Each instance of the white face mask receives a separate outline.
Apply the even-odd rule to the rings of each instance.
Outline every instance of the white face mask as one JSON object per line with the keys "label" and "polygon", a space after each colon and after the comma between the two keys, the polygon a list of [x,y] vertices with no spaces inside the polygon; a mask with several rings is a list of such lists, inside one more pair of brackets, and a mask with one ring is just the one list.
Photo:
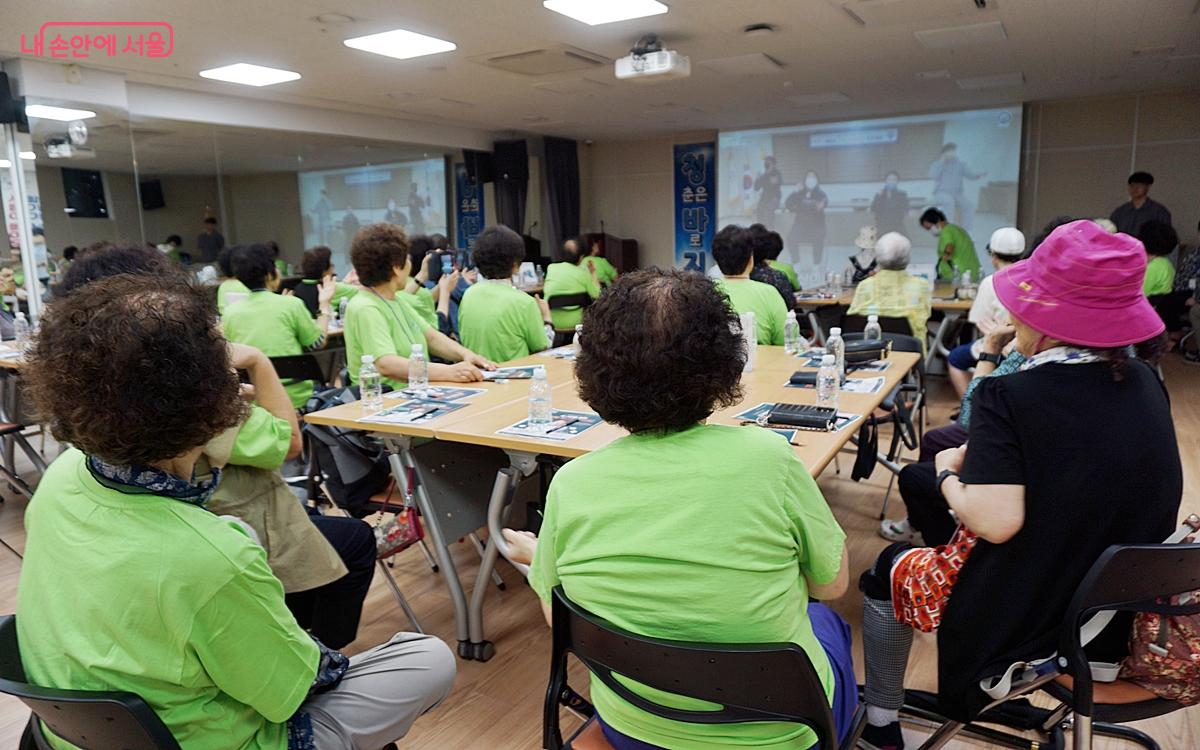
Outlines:
{"label": "white face mask", "polygon": [[804,183],[806,187],[811,190],[817,187],[818,182],[816,178],[810,177],[806,178]]}
{"label": "white face mask", "polygon": [[941,228],[937,226],[932,226],[928,230],[932,236],[937,237],[941,234]]}

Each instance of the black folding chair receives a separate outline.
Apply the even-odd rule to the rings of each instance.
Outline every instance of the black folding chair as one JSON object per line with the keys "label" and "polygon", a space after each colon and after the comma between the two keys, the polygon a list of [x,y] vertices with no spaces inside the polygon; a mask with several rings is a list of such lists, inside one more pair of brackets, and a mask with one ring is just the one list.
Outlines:
{"label": "black folding chair", "polygon": [[313,381],[315,390],[321,390],[327,387],[330,378],[315,353],[302,353],[304,354],[270,357],[270,360],[277,374],[284,385],[292,385],[298,382],[307,381]]}
{"label": "black folding chair", "polygon": [[[879,316],[878,321],[883,332],[908,336],[913,336],[911,325],[906,317]],[[860,333],[865,330],[868,320],[867,316],[857,315],[844,315],[841,324],[843,334],[856,332]]]}
{"label": "black folding chair", "polygon": [[[553,591],[553,625],[551,674],[544,705],[544,750],[566,750],[586,732],[594,739],[598,730],[593,717],[564,745],[559,723],[559,704],[565,696],[576,696],[567,683],[567,653],[572,653],[602,682],[625,701],[653,715],[677,721],[704,724],[726,724],[765,721],[797,722],[809,726],[817,736],[821,750],[839,749],[833,717],[820,680],[804,649],[793,643],[743,644],[701,644],[650,638],[625,631],[593,615],[567,599],[560,586]],[[721,705],[718,711],[695,711],[671,708],[648,701],[617,680],[613,674],[626,676],[649,687]],[[864,723],[865,711],[860,705],[853,729],[839,747],[854,748]],[[606,746],[593,739],[592,746]]]}
{"label": "black folding chair", "polygon": [[[1006,723],[997,714],[1006,702],[1041,689],[1060,702],[1057,707],[1043,711],[1039,725],[1027,728],[1038,729],[1042,743],[1064,748],[1064,730],[1073,726],[1073,750],[1091,750],[1093,734],[1127,739],[1149,750],[1161,750],[1157,742],[1143,732],[1120,724],[1168,714],[1183,707],[1179,703],[1159,698],[1130,703],[1104,702],[1108,683],[1095,684],[1080,635],[1082,625],[1099,611],[1151,612],[1169,615],[1200,614],[1200,599],[1185,605],[1169,604],[1171,597],[1200,590],[1200,544],[1111,545],[1097,560],[1079,585],[1063,620],[1056,669],[1052,667],[988,706],[980,717],[991,723]],[[1031,748],[1030,739],[939,717],[926,694],[910,695],[902,712],[943,723],[919,750],[936,750],[960,733],[978,736],[1000,745],[1017,748]],[[1073,687],[1069,689],[1055,679],[1064,674],[1073,678]]]}
{"label": "black folding chair", "polygon": [[[595,301],[587,292],[574,293],[576,294],[550,296],[546,298],[548,307],[552,310],[584,310]],[[574,330],[557,330],[553,344],[554,347],[563,346],[570,343],[574,335]]]}
{"label": "black folding chair", "polygon": [[22,737],[20,750],[53,750],[42,728],[42,722],[56,736],[86,750],[181,750],[179,745],[163,722],[143,699],[130,692],[63,690],[39,687],[28,683],[20,658],[15,615],[0,617],[0,692],[16,697],[31,709],[32,715]]}

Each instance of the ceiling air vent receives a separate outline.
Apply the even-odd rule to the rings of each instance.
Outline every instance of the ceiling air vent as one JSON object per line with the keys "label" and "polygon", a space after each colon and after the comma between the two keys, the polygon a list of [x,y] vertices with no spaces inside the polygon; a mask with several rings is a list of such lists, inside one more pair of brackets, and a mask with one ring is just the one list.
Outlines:
{"label": "ceiling air vent", "polygon": [[531,76],[538,76],[562,73],[587,71],[612,64],[612,60],[588,51],[567,45],[557,45],[551,47],[486,55],[470,58],[474,62],[508,72]]}

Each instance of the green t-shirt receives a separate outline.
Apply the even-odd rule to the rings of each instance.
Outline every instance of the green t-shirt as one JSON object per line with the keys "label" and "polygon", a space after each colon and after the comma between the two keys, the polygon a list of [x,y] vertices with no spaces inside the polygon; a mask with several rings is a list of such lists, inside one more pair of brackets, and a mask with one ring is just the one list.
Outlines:
{"label": "green t-shirt", "polygon": [[[83,453],[71,448],[50,466],[25,514],[27,538],[17,597],[18,632],[23,666],[32,682],[46,687],[96,691],[130,691],[145,699],[183,747],[192,750],[286,750],[286,722],[302,704],[316,672],[319,650],[285,606],[284,591],[268,566],[265,553],[240,527],[198,506],[151,494],[127,494],[103,486],[90,475]],[[88,560],[87,576],[63,575],[82,558]],[[53,741],[55,747],[70,748],[65,742]]]}
{"label": "green t-shirt", "polygon": [[[594,281],[588,268],[584,265],[578,265],[568,262],[559,262],[548,265],[542,294],[548,301],[552,296],[577,294],[585,292],[594,299],[600,295],[599,285]],[[551,310],[551,319],[555,328],[559,330],[572,330],[581,323],[583,316],[583,308],[568,308]]]}
{"label": "green t-shirt", "polygon": [[[952,271],[954,275],[960,276],[965,271],[970,270],[975,281],[981,279],[980,268],[980,262],[975,250],[973,242],[969,234],[959,226],[947,223],[942,229],[938,237],[938,255],[937,272],[939,278],[950,278]],[[949,267],[941,257],[946,247],[951,244],[955,246],[951,257]]]}
{"label": "green t-shirt", "polygon": [[417,315],[420,319],[433,328],[438,329],[438,319],[436,309],[436,304],[433,298],[431,290],[421,285],[414,293],[401,292],[396,296],[406,303]]}
{"label": "green t-shirt", "polygon": [[1143,287],[1145,296],[1151,296],[1169,293],[1173,290],[1176,270],[1167,257],[1161,256],[1152,256],[1147,264]]}
{"label": "green t-shirt", "polygon": [[249,289],[242,282],[235,278],[228,278],[221,282],[217,290],[217,301],[218,311],[221,316],[225,315],[228,308],[231,304],[244,300],[249,293]]}
{"label": "green t-shirt", "polygon": [[[372,290],[364,290],[352,298],[347,306],[344,334],[349,377],[352,383],[357,383],[362,354],[373,355],[377,363],[383,356],[392,355],[408,358],[413,344],[425,345],[428,358],[428,348],[424,334],[431,326],[417,316],[409,305],[402,300],[403,292],[398,292],[393,300],[385,300]],[[405,387],[405,382],[384,378],[385,383],[397,389]]]}
{"label": "green t-shirt", "polygon": [[[310,315],[303,301],[295,296],[284,296],[265,290],[250,292],[246,300],[230,307],[222,319],[222,327],[227,340],[256,347],[269,357],[301,354],[322,340],[323,334]],[[313,382],[305,380],[284,385],[294,406],[301,407],[313,394]]]}
{"label": "green t-shirt", "polygon": [[499,280],[483,280],[467,289],[459,306],[458,320],[463,346],[495,362],[504,362],[522,357],[547,348],[548,344],[541,311],[536,300],[526,293],[513,287],[507,279]]}
{"label": "green t-shirt", "polygon": [[607,286],[613,283],[616,279],[618,274],[615,268],[604,256],[590,256],[586,261],[596,269],[597,278],[601,285]]}
{"label": "green t-shirt", "polygon": [[785,275],[794,290],[800,290],[801,288],[795,269],[792,265],[776,260],[769,260],[768,265],[772,268],[781,272]]}
{"label": "green t-shirt", "polygon": [[274,265],[277,272],[281,277],[288,275],[288,266],[287,262],[281,259],[277,259],[274,261]]}
{"label": "green t-shirt", "polygon": [[783,331],[787,315],[786,306],[778,291],[770,285],[748,279],[716,279],[715,282],[719,290],[729,298],[731,307],[739,314],[752,311],[755,315],[757,334],[757,343],[764,345],[783,345]]}
{"label": "green t-shirt", "polygon": [[[552,480],[529,582],[544,601],[558,584],[572,601],[621,628],[652,637],[709,643],[793,642],[806,650],[830,697],[835,677],[807,618],[808,588],[805,576],[820,585],[834,581],[840,568],[845,536],[808,471],[786,442],[772,432],[753,427],[699,425],[681,432],[629,435],[563,466]],[[743,746],[766,750],[808,748],[816,741],[812,731],[799,724],[772,722],[721,725],[678,722],[655,717],[632,706],[593,678],[590,697],[604,721],[626,735],[657,746],[709,750]],[[681,708],[705,709],[712,705],[641,687],[633,688],[653,702]]]}

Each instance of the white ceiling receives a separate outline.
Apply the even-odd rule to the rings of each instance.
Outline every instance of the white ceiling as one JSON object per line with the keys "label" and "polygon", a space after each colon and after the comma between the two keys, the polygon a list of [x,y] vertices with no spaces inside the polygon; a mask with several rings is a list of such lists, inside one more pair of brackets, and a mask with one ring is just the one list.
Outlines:
{"label": "white ceiling", "polygon": [[[0,38],[0,58],[19,55],[21,33],[32,34],[44,20],[163,20],[173,24],[177,42],[172,58],[94,57],[79,64],[126,73],[131,81],[491,129],[539,132],[588,139],[630,138],[702,129],[731,128],[1190,86],[1200,82],[1200,2],[1196,0],[988,0],[984,11],[971,0],[667,0],[669,14],[591,28],[543,8],[540,0],[214,0],[199,3],[176,0],[5,0]],[[658,32],[669,47],[691,57],[693,73],[689,79],[651,84],[615,81],[610,65],[538,76],[506,71],[479,62],[490,57],[566,45],[609,60],[624,55],[640,34]],[[456,42],[456,52],[402,61],[345,48],[342,39],[402,27]],[[199,79],[197,71],[241,61],[299,71],[303,79],[261,90]],[[323,26],[311,19],[322,13],[341,13],[356,19],[347,25]],[[778,30],[769,36],[746,36],[741,29],[752,23],[772,23]],[[760,59],[727,60],[761,52],[781,64],[775,73]],[[931,81],[917,76],[931,71],[946,71]],[[1007,84],[972,88],[993,78]]]}

